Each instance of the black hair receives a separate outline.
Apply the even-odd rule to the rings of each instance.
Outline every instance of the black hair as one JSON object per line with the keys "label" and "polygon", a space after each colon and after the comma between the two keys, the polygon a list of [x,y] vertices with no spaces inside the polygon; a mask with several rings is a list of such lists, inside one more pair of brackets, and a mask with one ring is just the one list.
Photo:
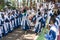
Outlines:
{"label": "black hair", "polygon": [[40,11],[40,9],[37,10]]}
{"label": "black hair", "polygon": [[60,15],[60,11],[59,8],[57,12],[58,14],[59,15]]}
{"label": "black hair", "polygon": [[18,10],[16,10],[16,13],[18,13]]}
{"label": "black hair", "polygon": [[46,13],[47,11],[47,9],[43,9],[45,10]]}
{"label": "black hair", "polygon": [[54,17],[57,17],[58,15],[59,14],[55,14],[54,12]]}
{"label": "black hair", "polygon": [[16,12],[12,11],[12,15],[13,14]]}
{"label": "black hair", "polygon": [[54,24],[56,20],[54,15],[52,15],[50,21],[52,21]]}
{"label": "black hair", "polygon": [[26,9],[24,9],[23,12],[26,12]]}
{"label": "black hair", "polygon": [[41,12],[39,12],[38,15],[41,15]]}
{"label": "black hair", "polygon": [[4,14],[1,14],[3,19],[4,19]]}

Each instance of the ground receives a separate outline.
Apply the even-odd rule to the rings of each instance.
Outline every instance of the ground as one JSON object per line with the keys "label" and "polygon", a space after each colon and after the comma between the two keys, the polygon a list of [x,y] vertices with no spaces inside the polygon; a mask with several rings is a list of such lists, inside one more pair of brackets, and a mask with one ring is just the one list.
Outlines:
{"label": "ground", "polygon": [[[23,30],[21,30],[20,28],[15,29],[13,32],[7,34],[9,34],[3,37],[0,40],[33,40],[35,36],[35,33],[31,31],[28,31],[28,33],[26,34],[24,32]],[[26,37],[26,38],[24,38],[25,35],[31,35]],[[31,39],[28,39],[31,38]],[[31,37],[30,37],[31,36]],[[27,37],[28,37],[28,38]]]}
{"label": "ground", "polygon": [[[45,28],[41,30],[43,31],[39,34],[37,39],[35,40],[47,40],[45,38],[45,34],[49,31]],[[45,31],[46,29],[46,33]]]}
{"label": "ground", "polygon": [[[40,33],[38,34],[40,35],[36,35],[33,31],[29,31],[25,34],[23,30],[19,27],[20,28],[14,29],[14,31],[10,33],[7,33],[9,34],[5,36],[0,39],[1,40],[45,40],[45,36],[44,38],[45,32],[44,34],[45,28],[41,30],[43,31]],[[31,30],[32,30],[32,29],[31,28]]]}

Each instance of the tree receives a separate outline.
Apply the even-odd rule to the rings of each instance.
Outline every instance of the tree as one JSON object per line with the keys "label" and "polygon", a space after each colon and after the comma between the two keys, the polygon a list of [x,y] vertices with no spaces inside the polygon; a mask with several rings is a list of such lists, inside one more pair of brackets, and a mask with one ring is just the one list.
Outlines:
{"label": "tree", "polygon": [[4,6],[4,0],[0,0],[0,11]]}

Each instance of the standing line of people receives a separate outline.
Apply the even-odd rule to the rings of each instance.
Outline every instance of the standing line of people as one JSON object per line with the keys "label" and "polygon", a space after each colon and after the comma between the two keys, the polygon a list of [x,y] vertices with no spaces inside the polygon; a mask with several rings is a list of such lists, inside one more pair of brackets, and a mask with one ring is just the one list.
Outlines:
{"label": "standing line of people", "polygon": [[5,36],[9,33],[13,31],[14,29],[19,27],[20,25],[21,27],[22,16],[23,16],[20,12],[20,11],[17,12],[16,10],[12,10],[9,12],[6,11],[0,12],[0,38],[3,36]]}

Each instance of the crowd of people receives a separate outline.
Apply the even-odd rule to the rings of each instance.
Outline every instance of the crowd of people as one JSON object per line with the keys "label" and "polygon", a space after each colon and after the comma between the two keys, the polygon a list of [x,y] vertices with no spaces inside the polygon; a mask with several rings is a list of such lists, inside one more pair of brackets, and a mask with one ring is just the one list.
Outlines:
{"label": "crowd of people", "polygon": [[[55,8],[55,4],[52,2],[46,3],[48,2],[40,4],[40,6],[37,6],[36,11],[34,6],[32,9],[31,7],[29,8],[26,7],[18,9],[11,9],[7,7],[4,8],[3,11],[0,11],[0,38],[3,36],[5,36],[9,33],[13,31],[14,29],[19,27],[23,30],[25,31],[29,31],[31,28],[31,23],[35,24],[34,25],[33,31],[37,34],[41,32],[43,27],[44,28],[45,28],[47,24],[48,25],[49,29],[50,27],[49,32],[49,33],[46,34],[45,37],[47,40],[55,40],[57,37],[59,31],[60,25],[60,12],[59,8],[57,12],[54,12],[53,9]],[[47,23],[47,22],[48,22],[49,23]]]}

